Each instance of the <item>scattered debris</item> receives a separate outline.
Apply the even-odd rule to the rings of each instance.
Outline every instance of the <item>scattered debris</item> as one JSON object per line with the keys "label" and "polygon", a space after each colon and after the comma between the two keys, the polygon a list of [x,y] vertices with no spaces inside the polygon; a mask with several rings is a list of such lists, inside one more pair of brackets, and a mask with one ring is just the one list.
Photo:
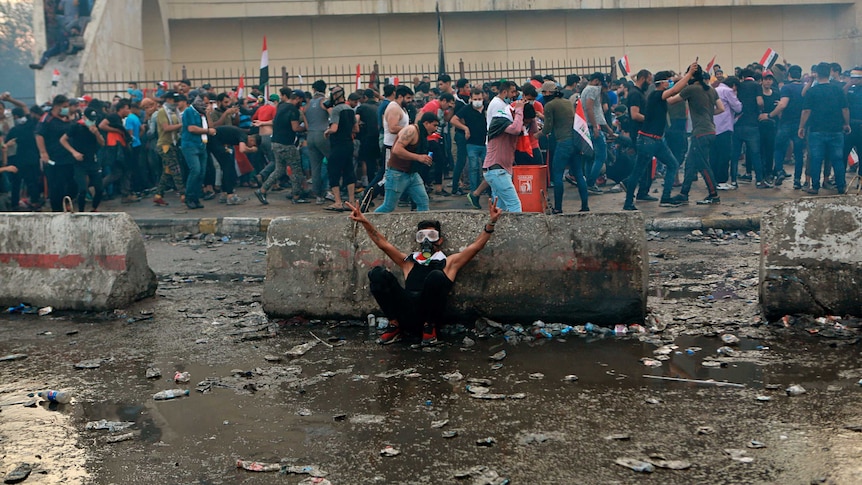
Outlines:
{"label": "scattered debris", "polygon": [[612,434],[604,437],[605,440],[612,441],[628,441],[631,439],[631,435],[627,433],[620,433],[618,434]]}
{"label": "scattered debris", "polygon": [[93,359],[89,360],[81,361],[74,364],[74,368],[79,369],[94,369],[99,368],[104,361],[104,359]]}
{"label": "scattered debris", "polygon": [[566,382],[572,383],[578,381],[579,379],[577,375],[572,374],[564,376],[563,381]]}
{"label": "scattered debris", "polygon": [[801,385],[797,385],[796,384],[789,386],[785,391],[788,397],[789,396],[798,396],[807,393],[807,392]]}
{"label": "scattered debris", "polygon": [[186,383],[190,382],[190,373],[188,372],[184,372],[176,371],[173,377],[174,382],[177,383]]}
{"label": "scattered debris", "polygon": [[4,478],[4,484],[12,484],[19,483],[27,479],[31,472],[33,468],[29,463],[22,462],[16,465],[14,469],[7,473]]}
{"label": "scattered debris", "polygon": [[729,455],[732,460],[738,461],[744,463],[750,463],[754,461],[754,458],[747,456],[747,452],[742,449],[725,449],[724,452]]}
{"label": "scattered debris", "polygon": [[498,352],[489,357],[490,360],[495,361],[501,361],[506,358],[507,354],[506,350],[502,350]]}
{"label": "scattered debris", "polygon": [[459,372],[457,370],[451,373],[443,374],[441,376],[444,380],[451,381],[458,381],[462,380],[464,376]]}
{"label": "scattered debris", "polygon": [[135,422],[123,421],[108,421],[103,419],[98,421],[93,421],[86,423],[85,428],[87,430],[107,430],[112,433],[126,429],[135,425]]}
{"label": "scattered debris", "polygon": [[447,431],[443,431],[442,433],[442,437],[448,439],[458,436],[458,432],[455,430],[451,430]]}
{"label": "scattered debris", "polygon": [[631,458],[616,458],[615,463],[619,465],[630,469],[636,472],[647,473],[652,473],[655,468],[651,463],[644,461]]}
{"label": "scattered debris", "polygon": [[380,455],[386,457],[394,457],[400,455],[401,451],[395,448],[390,445],[386,445],[383,449],[380,450]]}
{"label": "scattered debris", "polygon": [[766,444],[760,441],[756,440],[751,440],[746,446],[749,448],[753,449],[757,449],[766,448],[767,446]]}
{"label": "scattered debris", "polygon": [[135,433],[133,432],[123,434],[119,435],[109,436],[105,439],[105,442],[111,444],[130,440],[135,438]]}
{"label": "scattered debris", "polygon": [[15,361],[25,359],[28,357],[28,354],[10,354],[0,357],[0,362],[9,361]]}
{"label": "scattered debris", "polygon": [[145,375],[147,379],[155,379],[160,378],[162,374],[159,368],[151,367],[146,369]]}
{"label": "scattered debris", "polygon": [[236,465],[238,468],[242,468],[248,471],[257,472],[280,472],[282,469],[282,465],[279,463],[268,463],[252,461],[242,460],[238,460]]}
{"label": "scattered debris", "polygon": [[432,421],[431,423],[431,427],[435,429],[438,429],[443,427],[449,423],[449,419],[442,419],[444,420]]}
{"label": "scattered debris", "polygon": [[495,471],[486,466],[475,466],[467,470],[457,470],[453,475],[455,479],[461,479],[472,478],[473,485],[506,485],[511,482],[506,478],[502,477]]}
{"label": "scattered debris", "polygon": [[492,437],[488,437],[486,438],[480,439],[476,441],[476,445],[482,447],[489,447],[493,446],[496,442],[496,440]]}
{"label": "scattered debris", "polygon": [[285,351],[285,355],[292,358],[296,358],[301,357],[306,353],[317,345],[319,341],[309,341],[309,342],[295,346],[286,352]]}

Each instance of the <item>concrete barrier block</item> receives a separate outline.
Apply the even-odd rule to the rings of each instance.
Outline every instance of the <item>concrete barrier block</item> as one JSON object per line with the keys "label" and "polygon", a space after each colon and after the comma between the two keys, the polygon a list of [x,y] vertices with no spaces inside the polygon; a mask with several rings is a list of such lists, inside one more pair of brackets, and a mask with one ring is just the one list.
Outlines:
{"label": "concrete barrier block", "polygon": [[[531,322],[536,319],[552,322],[608,324],[642,322],[646,310],[648,265],[643,218],[639,213],[593,213],[550,216],[539,214],[504,214],[485,249],[459,273],[450,300],[450,314],[457,318],[470,318],[480,314],[502,321]],[[339,317],[360,318],[368,312],[380,313],[368,287],[367,272],[376,265],[383,264],[391,269],[395,266],[370,240],[363,228],[346,217],[338,219],[322,216],[292,216],[274,219],[269,226],[267,237],[267,270],[263,301],[266,312],[279,316]],[[369,214],[368,218],[397,247],[406,252],[416,250],[415,227],[421,219],[441,220],[445,240],[444,249],[447,254],[457,252],[476,238],[489,216],[475,211],[436,211],[424,213]]]}
{"label": "concrete barrier block", "polygon": [[154,295],[157,285],[156,275],[149,267],[140,229],[127,213],[67,214],[35,213],[0,214],[0,293],[0,303],[11,306],[22,302],[61,309],[102,311],[125,307],[137,300]]}
{"label": "concrete barrier block", "polygon": [[154,219],[144,218],[134,220],[144,234],[157,235],[168,235],[182,232],[186,232],[194,234],[199,232],[199,219],[176,219],[158,218]]}
{"label": "concrete barrier block", "polygon": [[784,203],[771,209],[762,217],[761,226],[760,289],[760,302],[765,316],[770,319],[776,319],[786,314],[847,315],[862,316],[862,221],[862,196],[835,196],[831,197],[805,198]]}

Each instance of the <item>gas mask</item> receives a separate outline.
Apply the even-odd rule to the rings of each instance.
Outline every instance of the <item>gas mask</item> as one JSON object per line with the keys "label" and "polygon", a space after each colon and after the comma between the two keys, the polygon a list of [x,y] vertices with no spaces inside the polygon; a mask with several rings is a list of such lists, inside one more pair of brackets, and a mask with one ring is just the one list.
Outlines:
{"label": "gas mask", "polygon": [[429,259],[434,253],[434,243],[439,240],[439,232],[435,229],[419,229],[416,234],[416,241],[420,243],[420,251],[424,259]]}

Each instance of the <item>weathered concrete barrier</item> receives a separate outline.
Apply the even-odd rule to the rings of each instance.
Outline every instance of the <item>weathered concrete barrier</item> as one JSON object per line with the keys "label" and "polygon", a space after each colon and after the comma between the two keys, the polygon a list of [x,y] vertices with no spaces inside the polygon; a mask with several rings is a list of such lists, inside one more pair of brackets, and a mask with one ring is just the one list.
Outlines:
{"label": "weathered concrete barrier", "polygon": [[156,275],[149,267],[140,229],[127,213],[80,214],[13,213],[0,215],[0,304],[11,305],[26,302],[34,305],[76,310],[109,310],[126,306],[136,300],[154,295],[157,285]]}
{"label": "weathered concrete barrier", "polygon": [[[485,316],[504,321],[592,322],[604,324],[642,322],[646,309],[648,265],[643,216],[631,213],[548,215],[539,214],[504,214],[485,249],[459,273],[450,300],[450,313],[455,317]],[[360,318],[367,313],[380,312],[369,290],[367,272],[376,265],[385,264],[391,269],[396,267],[370,240],[362,227],[350,220],[316,216],[292,216],[274,219],[269,226],[267,237],[267,272],[263,298],[264,310],[278,316],[341,317]],[[424,213],[369,214],[368,218],[397,247],[405,252],[416,250],[415,235],[417,222],[424,219],[439,219],[442,223],[445,253],[454,253],[474,240],[487,220],[487,214],[471,211],[436,211]]]}
{"label": "weathered concrete barrier", "polygon": [[862,196],[836,196],[834,197],[804,198],[784,203],[771,209],[763,216],[761,226],[760,289],[760,301],[765,316],[771,320],[787,314],[803,313],[817,315],[850,315],[862,316]]}

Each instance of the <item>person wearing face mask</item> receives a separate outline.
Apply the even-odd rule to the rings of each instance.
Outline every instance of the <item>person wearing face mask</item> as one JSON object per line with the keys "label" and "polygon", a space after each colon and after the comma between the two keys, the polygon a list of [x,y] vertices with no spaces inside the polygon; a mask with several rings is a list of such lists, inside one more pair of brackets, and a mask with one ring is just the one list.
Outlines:
{"label": "person wearing face mask", "polygon": [[156,113],[157,133],[156,149],[162,164],[162,170],[153,202],[158,206],[166,206],[169,204],[162,198],[172,183],[183,199],[185,192],[180,166],[178,145],[182,123],[176,102],[179,98],[184,96],[178,93],[169,92],[165,95],[163,107]]}
{"label": "person wearing face mask", "polygon": [[[476,190],[481,182],[481,166],[484,161],[487,149],[486,145],[487,129],[484,113],[485,109],[483,90],[473,87],[468,105],[460,108],[450,121],[452,125],[464,133],[466,141],[465,148],[466,154],[468,178],[470,182],[470,191]],[[453,192],[455,194],[463,167],[456,164],[453,176]]]}
{"label": "person wearing face mask", "polygon": [[[40,163],[47,179],[50,204],[52,212],[62,212],[64,208],[63,202],[64,198],[76,195],[77,191],[74,180],[74,160],[60,143],[60,138],[68,131],[69,101],[65,95],[58,95],[53,98],[50,112],[36,128],[36,141],[40,156]],[[66,207],[68,211],[73,207]]]}
{"label": "person wearing face mask", "polygon": [[41,110],[36,106],[31,109],[18,105],[12,111],[15,126],[10,129],[5,138],[9,166],[17,167],[17,171],[10,176],[11,188],[11,206],[14,210],[19,207],[21,187],[23,184],[26,189],[28,198],[27,203],[28,209],[37,210],[41,207],[41,185],[40,181],[41,171],[39,165],[39,153],[35,138],[35,131],[38,119],[37,113],[41,115]]}
{"label": "person wearing face mask", "polygon": [[98,114],[95,109],[89,108],[84,113],[83,119],[78,122],[71,124],[67,132],[60,138],[60,143],[69,153],[74,160],[74,177],[77,190],[77,204],[79,212],[84,212],[86,204],[86,196],[88,189],[88,184],[94,188],[94,192],[91,211],[96,212],[101,201],[103,189],[101,175],[101,169],[96,158],[96,154],[100,147],[105,145],[105,140],[101,133],[96,125]]}
{"label": "person wearing face mask", "polygon": [[371,292],[383,312],[389,319],[390,324],[379,340],[381,344],[390,344],[399,341],[403,333],[418,334],[421,327],[421,344],[425,346],[437,344],[436,329],[443,323],[448,295],[454,285],[457,273],[484,248],[494,231],[497,221],[502,213],[493,200],[489,200],[489,219],[474,242],[460,252],[447,256],[442,250],[444,240],[440,222],[427,220],[419,223],[417,227],[416,240],[421,249],[406,255],[391,243],[370,223],[357,206],[349,205],[352,210],[349,218],[363,225],[371,241],[387,255],[401,270],[405,283],[402,287],[394,274],[380,265],[371,269],[368,274]]}

